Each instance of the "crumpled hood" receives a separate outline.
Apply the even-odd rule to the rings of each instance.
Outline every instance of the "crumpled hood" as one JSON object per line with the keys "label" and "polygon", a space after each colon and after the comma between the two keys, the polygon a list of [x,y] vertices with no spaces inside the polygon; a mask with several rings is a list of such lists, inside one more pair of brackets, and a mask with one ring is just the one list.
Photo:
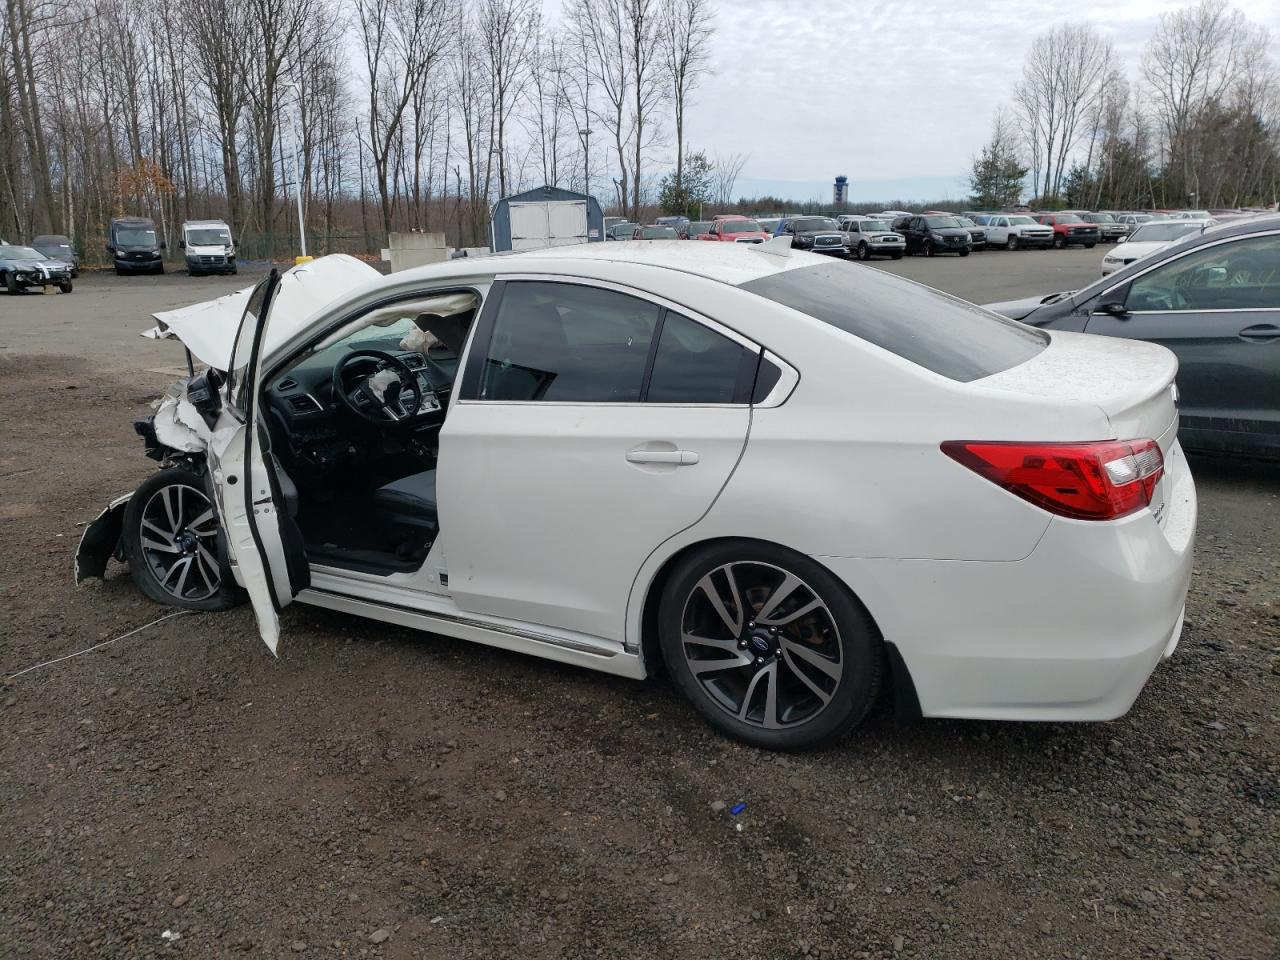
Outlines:
{"label": "crumpled hood", "polygon": [[[294,267],[282,274],[281,283],[271,310],[271,317],[263,347],[265,354],[292,336],[318,311],[343,294],[379,278],[381,274],[371,266],[345,254],[334,254]],[[196,358],[206,365],[224,371],[229,368],[235,339],[244,310],[253,288],[248,287],[215,299],[168,311],[153,313],[157,326],[141,334],[154,339],[171,338],[180,339]]]}
{"label": "crumpled hood", "polygon": [[1048,295],[1042,295],[1015,300],[983,304],[984,308],[1014,320],[1021,320],[1043,305],[1061,300],[1071,296],[1074,291],[1067,291]]}

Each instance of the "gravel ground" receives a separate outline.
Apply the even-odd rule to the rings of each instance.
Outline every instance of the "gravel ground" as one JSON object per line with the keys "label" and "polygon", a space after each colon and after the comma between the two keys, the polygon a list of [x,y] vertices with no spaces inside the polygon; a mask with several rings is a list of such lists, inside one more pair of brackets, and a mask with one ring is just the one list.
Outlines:
{"label": "gravel ground", "polygon": [[[0,957],[516,957],[1275,958],[1280,937],[1280,705],[1280,468],[1194,460],[1203,515],[1184,640],[1123,720],[1080,726],[928,721],[902,728],[882,709],[844,744],[821,753],[784,758],[741,747],[712,734],[664,681],[632,682],[295,605],[285,612],[281,659],[264,652],[249,612],[179,616],[104,649],[3,683],[0,715]],[[115,565],[105,581],[74,588],[70,562],[82,523],[150,470],[129,423],[166,384],[180,353],[125,337],[149,310],[191,299],[176,276],[144,288],[90,275],[70,297],[0,299],[0,663],[3,674],[113,638],[162,615]],[[994,274],[985,288],[967,271],[962,294],[985,300],[1043,290],[1004,271],[1071,253],[985,254],[962,263]],[[936,261],[909,260],[892,267],[945,285]],[[207,297],[245,282],[195,281]]]}

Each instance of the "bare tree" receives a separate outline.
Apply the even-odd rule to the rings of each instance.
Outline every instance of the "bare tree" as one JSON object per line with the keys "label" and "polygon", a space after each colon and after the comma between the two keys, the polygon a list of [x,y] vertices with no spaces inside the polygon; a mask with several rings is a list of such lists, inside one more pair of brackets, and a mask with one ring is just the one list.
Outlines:
{"label": "bare tree", "polygon": [[374,179],[380,202],[384,237],[391,232],[393,203],[391,165],[405,115],[419,88],[444,59],[451,41],[450,29],[457,22],[448,0],[354,0],[367,73],[368,91],[367,137],[374,168]]}
{"label": "bare tree", "polygon": [[708,48],[714,31],[712,23],[713,15],[709,0],[662,0],[662,51],[665,69],[670,86],[670,97],[673,108],[676,149],[675,186],[680,189],[683,180],[685,115],[691,92],[697,85],[708,62]]}
{"label": "bare tree", "polygon": [[713,161],[713,193],[717,206],[726,207],[732,203],[737,181],[749,157],[745,154],[734,153],[726,155],[717,154]]}
{"label": "bare tree", "polygon": [[625,211],[630,208],[629,149],[634,133],[628,117],[633,71],[630,49],[627,7],[631,0],[571,0],[565,11],[573,38],[574,69],[584,74],[594,82],[603,102],[587,102],[592,116],[606,128],[612,139],[620,176],[614,179],[620,207]]}
{"label": "bare tree", "polygon": [[623,0],[624,24],[627,32],[625,49],[630,60],[633,98],[631,122],[633,131],[632,194],[633,199],[632,218],[639,221],[642,189],[642,168],[644,151],[657,136],[657,112],[665,101],[668,92],[662,56],[660,11],[657,0]]}
{"label": "bare tree", "polygon": [[499,194],[505,196],[508,192],[506,128],[517,102],[520,89],[531,69],[530,61],[539,27],[539,5],[536,0],[478,0],[477,32],[484,50],[490,94],[490,115],[495,128],[494,147],[497,157]]}
{"label": "bare tree", "polygon": [[1059,194],[1068,162],[1100,97],[1114,60],[1111,44],[1086,25],[1063,24],[1036,38],[1026,58],[1022,79],[1015,89],[1015,104],[1021,116],[1031,150],[1033,189],[1039,195],[1055,196]]}

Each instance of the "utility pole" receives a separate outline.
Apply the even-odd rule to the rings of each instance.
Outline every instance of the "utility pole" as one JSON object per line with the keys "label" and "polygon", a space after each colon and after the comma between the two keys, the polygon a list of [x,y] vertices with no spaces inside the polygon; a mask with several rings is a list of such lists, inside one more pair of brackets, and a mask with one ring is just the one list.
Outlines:
{"label": "utility pole", "polygon": [[298,262],[307,259],[304,213],[302,191],[302,173],[300,152],[301,140],[298,125],[301,112],[301,87],[295,83],[294,88],[296,99],[296,111],[290,117],[290,128],[292,140],[296,203],[301,255]]}
{"label": "utility pole", "polygon": [[591,195],[589,172],[589,141],[591,132],[588,126],[579,132],[579,136],[583,143],[584,163],[584,179],[583,192],[588,195]]}

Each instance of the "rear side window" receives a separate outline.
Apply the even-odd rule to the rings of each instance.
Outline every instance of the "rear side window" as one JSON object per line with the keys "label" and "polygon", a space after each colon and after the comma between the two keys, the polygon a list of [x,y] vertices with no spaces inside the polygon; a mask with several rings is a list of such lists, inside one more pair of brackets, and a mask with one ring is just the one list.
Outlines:
{"label": "rear side window", "polygon": [[1046,333],[997,315],[914,282],[848,263],[838,261],[798,269],[784,270],[743,284],[741,288],[826,322],[931,371],[957,381],[968,382],[989,376],[1027,361],[1043,350],[1049,341]]}
{"label": "rear side window", "polygon": [[646,398],[649,403],[742,403],[755,377],[758,355],[715,331],[675,312],[667,311],[663,320]]}

